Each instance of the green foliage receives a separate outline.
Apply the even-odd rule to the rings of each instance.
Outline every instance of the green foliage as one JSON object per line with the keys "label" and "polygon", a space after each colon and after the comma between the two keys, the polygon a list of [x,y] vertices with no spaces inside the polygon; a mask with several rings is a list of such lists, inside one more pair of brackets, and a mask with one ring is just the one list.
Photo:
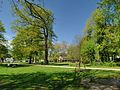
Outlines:
{"label": "green foliage", "polygon": [[[116,56],[119,56],[119,52],[120,46],[119,48],[120,34],[119,30],[120,22],[120,13],[119,9],[120,1],[118,0],[103,0],[99,2],[98,7],[93,13],[89,19],[88,20],[86,24],[86,26],[84,30],[84,36],[82,42],[81,40],[81,44],[83,47],[81,51],[82,54],[83,50],[85,53],[83,54],[84,59],[86,60],[88,59],[84,57],[84,56],[88,56],[90,60],[89,60],[87,61],[94,61],[92,60],[101,61],[103,62],[110,61],[110,58],[111,56],[113,60]],[[95,60],[93,58],[94,55],[95,59]],[[91,41],[92,39],[92,43],[91,45]],[[91,52],[86,52],[89,51]],[[90,58],[91,56],[92,58]]]}
{"label": "green foliage", "polygon": [[[42,55],[40,54],[43,53],[44,50],[44,56],[45,64],[48,64],[48,53],[49,47],[50,49],[54,38],[56,37],[52,28],[53,18],[52,12],[32,2],[25,0],[18,2],[18,7],[17,5],[13,0],[13,6],[12,8],[14,13],[17,17],[17,20],[14,21],[12,28],[16,31],[18,32],[13,42],[13,48],[16,49],[15,52],[17,51],[17,48],[19,52],[20,50],[20,55],[17,52],[18,56],[24,57],[22,56],[28,57],[33,60],[34,56]],[[20,43],[19,47],[18,47],[18,43]],[[38,56],[40,57],[42,56]]]}
{"label": "green foliage", "polygon": [[5,58],[8,52],[8,50],[4,45],[0,44],[0,58]]}
{"label": "green foliage", "polygon": [[60,44],[56,44],[52,46],[54,47],[51,48],[49,59],[49,60],[56,61],[54,62],[58,61],[60,54],[61,45]]}
{"label": "green foliage", "polygon": [[5,41],[6,41],[4,37],[4,34],[2,33],[5,33],[5,29],[1,21],[0,22],[0,58],[4,58],[8,52],[8,50],[6,46],[5,45]]}
{"label": "green foliage", "polygon": [[79,46],[77,45],[71,45],[68,47],[67,54],[67,59],[70,60],[79,60],[79,55],[80,57],[79,51],[80,53],[79,48]]}
{"label": "green foliage", "polygon": [[3,33],[5,33],[5,29],[1,21],[0,22],[0,44],[2,44],[5,39],[4,38]]}
{"label": "green foliage", "polygon": [[106,66],[113,67],[117,66],[117,63],[116,63],[112,61],[110,62],[105,62],[101,65]]}
{"label": "green foliage", "polygon": [[68,44],[67,43],[63,41],[62,43],[56,43],[56,44],[52,46],[50,53],[49,59],[51,60],[58,61],[60,56],[61,56],[65,59],[66,58],[66,54],[68,46]]}
{"label": "green foliage", "polygon": [[29,56],[31,53],[33,55],[38,53],[39,52],[43,50],[42,47],[42,45],[41,38],[38,38],[42,35],[39,34],[39,30],[34,27],[30,26],[26,28],[22,30],[22,29],[18,32],[17,33],[15,40],[14,38],[12,42],[13,50],[14,53],[12,54],[17,54],[15,55],[19,57],[20,55],[24,56],[22,55],[27,56]]}
{"label": "green foliage", "polygon": [[91,40],[87,40],[85,38],[83,42],[81,42],[80,52],[81,58],[83,63],[91,63],[95,61],[95,44],[91,38]]}

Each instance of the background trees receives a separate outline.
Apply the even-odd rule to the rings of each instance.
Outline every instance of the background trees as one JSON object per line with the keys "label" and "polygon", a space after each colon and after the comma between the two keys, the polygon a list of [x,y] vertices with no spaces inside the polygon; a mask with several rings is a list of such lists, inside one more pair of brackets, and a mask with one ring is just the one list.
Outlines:
{"label": "background trees", "polygon": [[56,61],[60,61],[59,58],[59,57],[63,57],[61,58],[66,59],[67,52],[68,46],[67,42],[63,41],[62,43],[55,43],[51,49],[49,59],[52,60]]}
{"label": "background trees", "polygon": [[[119,56],[120,50],[120,34],[119,30],[120,26],[120,1],[118,0],[112,0],[110,1],[106,0],[102,0],[98,3],[98,7],[92,14],[88,20],[85,27],[84,32],[83,38],[79,40],[81,41],[76,46],[75,42],[73,45],[69,45],[66,47],[64,43],[58,48],[56,44],[53,49],[51,48],[53,43],[52,43],[55,37],[56,37],[52,26],[54,20],[52,12],[43,7],[42,6],[35,3],[35,0],[9,0],[12,1],[13,14],[14,13],[16,17],[16,19],[11,27],[16,31],[16,35],[13,41],[12,42],[13,48],[12,53],[13,51],[13,56],[19,59],[25,58],[29,58],[30,59],[29,64],[32,60],[36,60],[40,54],[41,56],[44,60],[45,64],[48,64],[48,58],[49,50],[54,51],[51,53],[54,53],[53,56],[55,59],[59,56],[63,56],[68,59],[78,59],[78,58],[87,63],[90,63],[98,61],[101,62],[110,61],[110,57],[111,57],[113,61],[115,57]],[[4,30],[3,30],[0,36],[2,39],[1,38],[2,44],[0,45],[4,45],[3,42],[4,41],[3,34]],[[1,46],[1,48],[5,48],[3,47]]]}
{"label": "background trees", "polygon": [[17,32],[16,38],[14,38],[12,42],[13,50],[14,57],[20,59],[25,58],[23,59],[28,58],[29,58],[29,63],[33,62],[31,61],[33,60],[37,61],[34,59],[38,58],[35,56],[38,56],[41,51],[42,54],[43,48],[42,42],[40,37],[41,33],[40,35],[38,28],[37,30],[36,27],[28,26],[26,28],[22,29],[21,28],[19,32]]}
{"label": "background trees", "polygon": [[[89,19],[88,20],[86,24],[85,31],[84,29],[85,33],[84,36],[81,42],[81,53],[85,52],[84,53],[83,58],[85,54],[87,56],[90,58],[91,62],[93,60],[95,60],[104,62],[106,61],[110,61],[110,58],[111,56],[113,60],[116,56],[120,55],[119,54],[119,49],[120,34],[119,30],[120,26],[120,9],[119,4],[120,6],[120,1],[118,0],[101,0],[103,1],[99,2],[98,7],[93,13]],[[95,57],[94,58],[96,59],[91,59],[91,58]],[[85,61],[87,59],[86,57]]]}

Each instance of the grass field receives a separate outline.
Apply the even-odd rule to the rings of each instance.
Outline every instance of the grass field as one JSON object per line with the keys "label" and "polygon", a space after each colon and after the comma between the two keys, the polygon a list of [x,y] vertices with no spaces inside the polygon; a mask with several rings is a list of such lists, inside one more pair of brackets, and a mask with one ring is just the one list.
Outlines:
{"label": "grass field", "polygon": [[[105,71],[87,70],[82,70],[77,72],[76,73],[74,69],[63,68],[47,67],[42,66],[38,65],[20,65],[14,68],[10,67],[6,67],[6,65],[0,65],[0,90],[87,90],[91,87],[87,85],[84,84],[92,83],[96,83],[96,80],[105,79],[105,80],[108,79],[112,81],[113,81],[120,78],[120,72],[116,71]],[[103,84],[107,82],[102,82]],[[110,84],[110,85],[114,83],[114,82]],[[116,87],[118,87],[117,84]]]}
{"label": "grass field", "polygon": [[[80,66],[82,67],[86,67],[99,68],[115,68],[120,69],[120,62],[103,62],[105,63],[100,63],[86,64],[81,64]],[[50,63],[50,65],[61,66],[68,66],[77,67],[75,66],[79,67],[79,63],[80,62],[75,63],[69,62],[62,62],[58,63],[57,61],[57,63],[53,62],[55,63]]]}

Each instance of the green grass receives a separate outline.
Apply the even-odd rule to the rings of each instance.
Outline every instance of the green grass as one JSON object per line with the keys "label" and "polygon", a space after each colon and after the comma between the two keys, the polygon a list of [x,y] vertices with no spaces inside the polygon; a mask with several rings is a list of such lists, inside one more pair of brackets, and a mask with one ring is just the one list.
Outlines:
{"label": "green grass", "polygon": [[120,62],[106,62],[102,63],[103,62],[99,63],[94,63],[90,65],[91,64],[86,64],[86,67],[90,67],[99,68],[120,68]]}
{"label": "green grass", "polygon": [[51,67],[52,68],[48,67],[44,67],[44,64],[43,66],[37,65],[20,65],[14,68],[10,67],[7,67],[7,65],[4,65],[0,66],[0,74],[17,74],[30,73],[40,72],[45,73],[55,73],[64,72],[68,72],[74,69],[69,69],[61,68],[63,69],[59,68],[55,68]]}
{"label": "green grass", "polygon": [[[77,63],[67,62],[53,62],[48,65],[60,66],[70,66],[74,67],[78,66],[78,61]],[[83,66],[83,65],[82,64],[82,66]]]}
{"label": "green grass", "polygon": [[116,71],[107,71],[89,70],[83,70],[76,72],[75,73],[74,69],[62,68],[46,67],[38,65],[20,65],[14,68],[10,67],[6,67],[6,65],[2,65],[4,64],[0,65],[0,90],[88,90],[90,87],[83,86],[81,83],[82,79],[89,78],[118,78],[119,80],[120,76],[120,72]]}
{"label": "green grass", "polygon": [[[114,63],[116,62],[106,62],[102,63],[98,63],[88,64],[83,65],[82,63],[80,66],[82,67],[86,66],[87,67],[100,68],[120,68],[120,62]],[[69,62],[53,62],[48,65],[61,66],[67,66],[76,67],[77,66],[78,68],[79,64],[79,62],[75,63]]]}

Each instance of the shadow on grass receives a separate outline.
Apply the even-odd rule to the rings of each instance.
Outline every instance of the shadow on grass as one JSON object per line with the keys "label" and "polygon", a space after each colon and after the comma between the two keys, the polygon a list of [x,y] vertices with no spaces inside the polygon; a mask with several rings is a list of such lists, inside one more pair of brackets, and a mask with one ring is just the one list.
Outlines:
{"label": "shadow on grass", "polygon": [[[80,76],[75,73],[71,72],[67,73],[51,73],[51,74],[36,72],[38,73],[32,73],[30,74],[28,73],[16,75],[0,75],[0,89],[3,90],[14,90],[18,89],[23,90],[27,89],[31,90],[35,89],[33,90],[62,90],[66,88],[66,89],[71,88],[79,88],[83,86],[80,83],[81,79]],[[84,88],[86,88],[85,86]]]}
{"label": "shadow on grass", "polygon": [[[67,73],[69,72],[55,73],[43,73],[39,72],[35,73],[27,73],[16,75],[0,75],[0,90],[89,90],[92,84],[89,83],[92,83],[97,84],[95,83],[104,84],[108,84],[108,82],[110,87],[112,84],[113,86],[114,81],[116,81],[115,79],[111,79],[97,78],[92,77],[93,73],[92,75],[91,70],[83,70],[78,73],[79,72],[71,72]],[[110,84],[109,81],[110,80],[111,83]]]}
{"label": "shadow on grass", "polygon": [[60,63],[51,63],[48,65],[60,66],[68,66],[70,64]]}
{"label": "shadow on grass", "polygon": [[15,65],[14,68],[25,67],[33,66],[30,64],[12,64],[11,62],[10,66],[7,65],[9,64],[4,63],[6,64],[2,63],[4,64],[0,64],[0,67],[12,67],[14,65]]}

